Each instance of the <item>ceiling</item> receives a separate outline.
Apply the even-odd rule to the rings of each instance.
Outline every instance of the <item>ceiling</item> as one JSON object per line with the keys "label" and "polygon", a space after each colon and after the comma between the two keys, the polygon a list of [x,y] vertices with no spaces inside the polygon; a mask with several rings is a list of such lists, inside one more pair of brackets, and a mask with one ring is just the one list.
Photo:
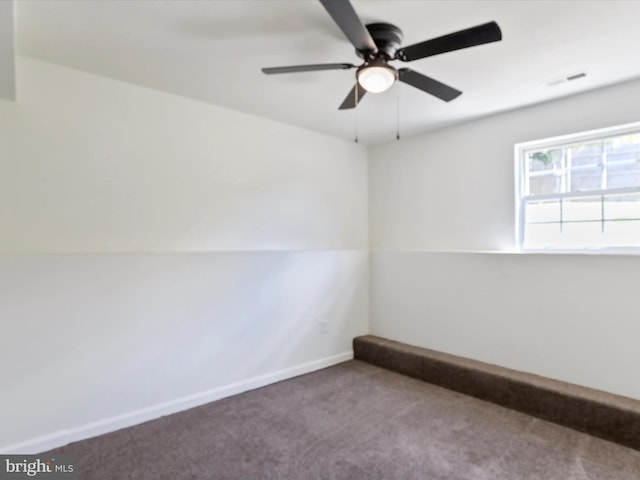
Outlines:
{"label": "ceiling", "polygon": [[[483,1],[355,0],[351,2],[365,24],[380,20],[400,26],[405,35],[404,46],[494,20],[501,26],[504,40],[402,64],[465,92],[448,104],[408,85],[396,83],[388,92],[367,95],[356,110],[338,111],[339,105],[355,83],[355,70],[338,70],[266,76],[260,67],[321,63],[360,63],[353,48],[317,0],[110,0],[16,0],[17,54],[29,56],[345,138],[354,139],[357,130],[360,143],[374,144],[395,139],[397,126],[404,137],[454,123],[640,77],[637,49],[640,44],[640,1]],[[585,77],[549,86],[554,82],[578,73],[586,73]]]}

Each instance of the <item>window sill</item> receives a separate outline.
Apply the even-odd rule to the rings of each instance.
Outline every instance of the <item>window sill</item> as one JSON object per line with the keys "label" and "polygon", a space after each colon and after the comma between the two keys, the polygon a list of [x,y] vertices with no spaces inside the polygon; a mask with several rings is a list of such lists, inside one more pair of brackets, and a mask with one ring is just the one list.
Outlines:
{"label": "window sill", "polygon": [[523,248],[516,251],[519,254],[567,254],[590,255],[640,255],[640,247],[594,247],[572,248],[565,248],[550,247],[546,248],[539,248],[535,249],[531,248]]}

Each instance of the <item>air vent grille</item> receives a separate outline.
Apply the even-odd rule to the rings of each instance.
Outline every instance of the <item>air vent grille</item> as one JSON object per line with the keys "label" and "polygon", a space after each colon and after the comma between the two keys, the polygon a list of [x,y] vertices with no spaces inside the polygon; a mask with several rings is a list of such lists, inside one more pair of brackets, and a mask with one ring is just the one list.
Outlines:
{"label": "air vent grille", "polygon": [[551,87],[554,86],[571,81],[586,77],[586,73],[582,72],[574,74],[565,77],[554,79],[550,81],[547,82],[547,86]]}

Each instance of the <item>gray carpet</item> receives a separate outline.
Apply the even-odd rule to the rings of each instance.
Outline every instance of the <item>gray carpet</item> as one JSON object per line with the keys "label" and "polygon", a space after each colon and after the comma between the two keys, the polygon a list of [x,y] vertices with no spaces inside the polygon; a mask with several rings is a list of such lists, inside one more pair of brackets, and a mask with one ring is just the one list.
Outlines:
{"label": "gray carpet", "polygon": [[638,480],[640,476],[640,452],[355,360],[343,364],[120,431],[69,445],[53,452],[78,454],[79,480],[283,479],[302,479],[539,480]]}

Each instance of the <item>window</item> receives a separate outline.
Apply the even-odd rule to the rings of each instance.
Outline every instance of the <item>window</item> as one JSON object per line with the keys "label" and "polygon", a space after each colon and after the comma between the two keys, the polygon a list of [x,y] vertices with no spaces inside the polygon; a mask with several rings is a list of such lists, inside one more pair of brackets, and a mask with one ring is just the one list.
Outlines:
{"label": "window", "polygon": [[516,175],[517,231],[518,247],[523,250],[556,249],[572,250],[591,249],[640,248],[640,123],[600,131],[516,145]]}

